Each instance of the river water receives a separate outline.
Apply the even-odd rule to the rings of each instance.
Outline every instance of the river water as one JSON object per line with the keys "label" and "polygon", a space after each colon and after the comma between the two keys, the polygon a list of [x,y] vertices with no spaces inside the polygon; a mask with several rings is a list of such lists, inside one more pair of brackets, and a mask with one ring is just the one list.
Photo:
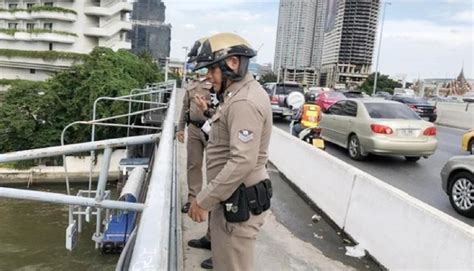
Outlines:
{"label": "river water", "polygon": [[[35,270],[69,270],[114,270],[119,255],[103,255],[99,250],[94,250],[94,243],[91,239],[92,235],[95,230],[95,216],[94,223],[83,223],[83,232],[79,234],[78,242],[76,248],[71,252],[65,249],[65,231],[68,223],[68,206],[62,205],[6,199],[0,198],[0,270],[20,270],[24,271]],[[32,190],[65,193],[65,185],[43,185],[29,188]],[[71,194],[75,195],[78,189],[86,189],[86,185],[74,185]],[[107,188],[116,195],[116,186],[111,185]]]}

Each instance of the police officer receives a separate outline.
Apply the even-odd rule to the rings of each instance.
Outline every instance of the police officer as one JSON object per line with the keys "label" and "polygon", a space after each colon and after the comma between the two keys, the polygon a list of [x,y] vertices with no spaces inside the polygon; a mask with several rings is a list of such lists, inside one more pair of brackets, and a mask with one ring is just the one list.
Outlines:
{"label": "police officer", "polygon": [[[201,190],[203,182],[202,164],[205,149],[207,144],[206,135],[201,129],[207,119],[202,112],[197,106],[195,100],[195,96],[198,95],[206,99],[210,100],[210,90],[212,86],[209,82],[207,82],[205,77],[200,77],[198,74],[196,79],[186,88],[186,92],[183,100],[183,104],[177,129],[176,138],[182,143],[184,143],[184,130],[186,125],[188,128],[188,136],[186,148],[187,150],[187,173],[188,195],[188,200],[183,206],[181,211],[187,214],[191,202]],[[198,40],[188,54],[188,62],[194,62],[199,48],[201,44]]]}
{"label": "police officer", "polygon": [[250,58],[257,55],[247,41],[237,35],[229,33],[222,33],[209,37],[203,44],[197,59],[197,69],[208,68],[207,77],[220,97],[220,104],[212,118],[212,125],[207,150],[207,174],[209,184],[193,200],[188,214],[195,222],[202,222],[207,219],[208,211],[212,210],[210,222],[210,228],[212,239],[212,262],[215,270],[252,270],[256,237],[269,212],[271,193],[271,186],[265,166],[267,162],[272,125],[272,112],[268,96],[261,86],[247,71]]}

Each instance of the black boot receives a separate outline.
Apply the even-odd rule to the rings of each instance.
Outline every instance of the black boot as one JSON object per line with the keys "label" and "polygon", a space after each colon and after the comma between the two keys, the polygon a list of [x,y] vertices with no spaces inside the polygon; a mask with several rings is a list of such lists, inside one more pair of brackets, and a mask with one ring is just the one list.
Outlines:
{"label": "black boot", "polygon": [[193,239],[187,242],[190,247],[196,248],[205,249],[211,250],[211,241],[205,236],[199,239]]}
{"label": "black boot", "polygon": [[205,260],[201,263],[201,268],[206,269],[213,269],[213,265],[212,258],[209,258]]}
{"label": "black boot", "polygon": [[190,204],[192,203],[188,202],[184,204],[181,210],[182,213],[188,213],[190,206]]}

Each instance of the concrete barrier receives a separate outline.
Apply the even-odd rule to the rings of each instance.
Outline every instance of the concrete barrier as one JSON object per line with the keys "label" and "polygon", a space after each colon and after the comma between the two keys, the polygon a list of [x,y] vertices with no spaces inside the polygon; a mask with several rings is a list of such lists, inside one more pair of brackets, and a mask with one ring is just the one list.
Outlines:
{"label": "concrete barrier", "polygon": [[386,267],[390,269],[461,269],[473,270],[474,265],[474,231],[472,227],[453,218],[368,174],[308,144],[301,141],[274,126],[270,146],[270,161],[295,185],[301,190],[339,226]]}
{"label": "concrete barrier", "polygon": [[474,103],[457,103],[441,102],[436,103],[437,113],[438,116],[436,122],[438,124],[459,128],[464,129],[469,129],[474,128]]}

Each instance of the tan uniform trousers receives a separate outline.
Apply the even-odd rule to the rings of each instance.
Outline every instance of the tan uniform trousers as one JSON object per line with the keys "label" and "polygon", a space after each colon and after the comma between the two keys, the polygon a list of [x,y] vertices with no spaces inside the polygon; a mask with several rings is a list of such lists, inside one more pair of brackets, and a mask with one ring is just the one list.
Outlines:
{"label": "tan uniform trousers", "polygon": [[192,124],[188,124],[187,149],[187,173],[188,195],[188,202],[191,202],[201,190],[203,185],[203,174],[202,169],[204,152],[207,144],[203,133],[200,128]]}
{"label": "tan uniform trousers", "polygon": [[248,221],[237,223],[230,223],[225,220],[223,208],[221,205],[211,211],[210,228],[212,239],[212,250],[213,270],[220,271],[238,271],[236,270],[247,271],[254,270],[254,253],[256,242],[256,237],[264,223],[270,211],[268,210],[257,216],[252,215]]}

